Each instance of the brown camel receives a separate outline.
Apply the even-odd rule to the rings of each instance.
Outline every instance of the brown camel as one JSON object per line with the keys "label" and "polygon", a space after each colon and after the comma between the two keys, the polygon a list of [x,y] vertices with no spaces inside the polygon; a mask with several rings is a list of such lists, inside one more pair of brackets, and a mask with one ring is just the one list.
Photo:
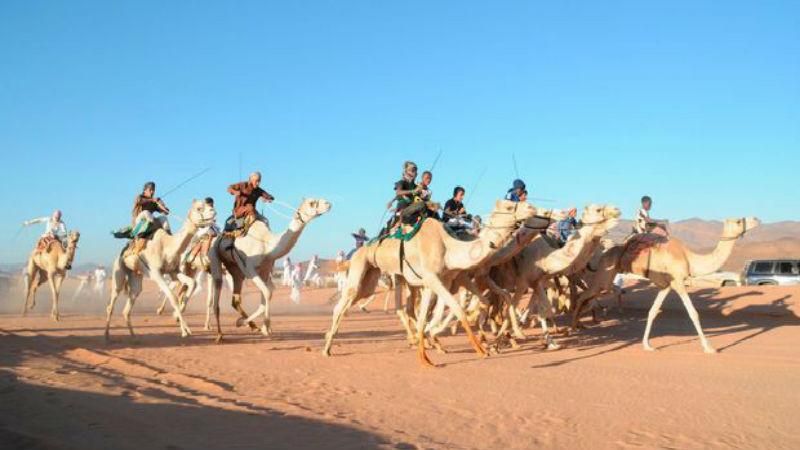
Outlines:
{"label": "brown camel", "polygon": [[702,347],[706,353],[716,353],[715,349],[711,346],[702,330],[698,315],[685,288],[686,281],[689,277],[708,275],[719,270],[731,254],[736,241],[748,231],[759,226],[760,222],[756,217],[725,219],[722,236],[713,252],[706,254],[697,254],[691,251],[677,239],[651,234],[638,234],[629,238],[620,250],[611,249],[598,265],[597,275],[589,284],[589,289],[581,294],[575,306],[572,324],[573,329],[577,328],[580,313],[586,303],[606,289],[617,273],[630,273],[639,275],[648,279],[660,289],[649,311],[643,341],[644,349],[650,351],[654,350],[649,341],[652,324],[669,292],[673,290],[678,294],[698,334]]}

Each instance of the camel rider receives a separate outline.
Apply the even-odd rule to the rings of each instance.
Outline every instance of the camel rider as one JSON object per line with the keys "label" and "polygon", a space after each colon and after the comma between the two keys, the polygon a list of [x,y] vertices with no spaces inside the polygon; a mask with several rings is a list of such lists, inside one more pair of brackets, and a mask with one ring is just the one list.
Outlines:
{"label": "camel rider", "polygon": [[423,215],[428,216],[435,215],[435,211],[431,210],[430,203],[432,192],[429,188],[432,178],[432,174],[429,170],[423,173],[423,180],[418,184],[416,183],[417,167],[415,163],[408,161],[404,164],[404,171],[402,179],[395,183],[395,195],[397,216],[402,223],[409,224],[415,224]]}
{"label": "camel rider", "polygon": [[454,230],[471,230],[473,226],[472,216],[468,215],[464,206],[463,201],[465,194],[465,189],[460,186],[455,186],[453,193],[453,197],[446,202],[443,211],[443,218],[450,228]]}
{"label": "camel rider", "polygon": [[521,198],[523,195],[527,197],[526,185],[521,179],[517,179],[513,181],[512,188],[507,191],[505,198],[507,200],[518,202],[522,201]]}
{"label": "camel rider", "polygon": [[557,238],[561,245],[564,245],[567,241],[575,232],[579,225],[579,224],[576,218],[577,214],[577,208],[573,207],[568,210],[567,217],[557,223]]}
{"label": "camel rider", "polygon": [[56,241],[60,242],[63,248],[66,248],[67,234],[68,236],[66,226],[62,220],[62,212],[59,210],[55,210],[50,217],[42,217],[33,219],[23,222],[23,226],[28,226],[40,223],[45,223],[45,229],[37,244],[37,249],[45,249],[50,242]]}
{"label": "camel rider", "polygon": [[360,228],[357,233],[351,233],[351,235],[355,241],[355,248],[350,251],[346,256],[346,260],[350,260],[353,254],[367,242],[371,239],[368,237],[364,228]]}
{"label": "camel rider", "polygon": [[228,187],[228,192],[235,197],[233,215],[226,222],[225,227],[225,231],[232,231],[238,229],[244,228],[247,221],[259,220],[268,223],[267,219],[260,215],[256,210],[256,203],[260,199],[266,202],[272,202],[275,198],[270,194],[259,187],[262,179],[260,172],[253,172],[246,181],[233,184]]}
{"label": "camel rider", "polygon": [[210,225],[204,226],[199,228],[193,237],[189,248],[191,249],[186,256],[184,263],[190,265],[198,255],[207,255],[212,241],[219,234],[219,230],[216,224],[216,212],[213,198],[208,197],[203,200],[205,208],[204,217],[208,219]]}
{"label": "camel rider", "polygon": [[[148,182],[144,184],[142,193],[135,197],[132,212],[132,226],[115,233],[115,237],[126,238],[134,238],[152,235],[159,227],[170,233],[170,228],[166,217],[171,211],[160,198],[155,197],[156,187],[155,182]],[[159,212],[162,216],[154,216]]]}
{"label": "camel rider", "polygon": [[634,223],[633,234],[654,233],[660,234],[665,236],[669,234],[665,223],[651,218],[650,215],[650,211],[652,207],[652,198],[648,196],[643,196],[641,200],[641,207],[638,211],[636,219]]}

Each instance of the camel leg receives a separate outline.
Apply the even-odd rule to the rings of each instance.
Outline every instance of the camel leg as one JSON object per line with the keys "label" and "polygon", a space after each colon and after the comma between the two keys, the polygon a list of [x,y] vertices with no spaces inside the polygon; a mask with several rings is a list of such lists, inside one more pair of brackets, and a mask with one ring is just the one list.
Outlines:
{"label": "camel leg", "polygon": [[206,279],[207,285],[206,314],[204,329],[206,331],[211,331],[211,317],[214,303],[213,298],[214,280],[208,273]]}
{"label": "camel leg", "polygon": [[35,305],[35,301],[36,291],[40,283],[39,279],[41,275],[40,274],[33,264],[32,260],[29,259],[27,275],[24,279],[26,294],[23,306],[22,315],[26,315],[28,310],[33,308]]}
{"label": "camel leg", "polygon": [[51,317],[54,321],[58,322],[60,319],[58,305],[60,290],[63,278],[54,273],[48,275],[52,298]]}
{"label": "camel leg", "polygon": [[[125,288],[127,281],[125,272],[117,266],[118,262],[115,262],[114,273],[113,271],[111,282],[111,295],[106,310],[107,314],[105,332],[105,340],[110,341],[110,324],[115,304],[121,292]],[[136,277],[135,275],[131,275],[130,278]]]}
{"label": "camel leg", "polygon": [[666,298],[671,289],[670,286],[659,291],[654,302],[649,311],[645,331],[643,338],[643,346],[646,351],[654,351],[655,349],[649,344],[649,338],[653,323],[660,310],[661,306]]}
{"label": "camel leg", "polygon": [[178,302],[181,312],[185,311],[192,296],[197,289],[197,281],[192,277],[182,273],[178,273],[177,276],[181,286],[179,291]]}
{"label": "camel leg", "polygon": [[142,290],[142,278],[136,277],[131,277],[128,282],[128,294],[126,303],[123,312],[123,316],[126,325],[129,331],[130,336],[135,340],[136,338],[132,324],[131,317],[131,313],[136,301]]}
{"label": "camel leg", "polygon": [[162,292],[168,296],[168,299],[176,315],[182,337],[186,337],[191,335],[191,331],[186,323],[180,310],[177,299],[173,292],[170,290],[169,286],[164,279],[162,274],[158,270],[154,270],[152,269],[145,269],[145,271],[152,281],[156,283]]}
{"label": "camel leg", "polygon": [[254,321],[257,317],[263,313],[264,317],[264,321],[261,328],[261,333],[265,336],[270,336],[272,333],[271,325],[270,308],[271,299],[273,294],[274,285],[269,278],[265,281],[257,274],[251,278],[254,283],[261,292],[261,303],[255,312],[246,318],[245,321],[249,323]]}
{"label": "camel leg", "polygon": [[[458,319],[461,323],[467,335],[468,339],[476,353],[483,357],[489,356],[475,336],[467,319],[464,311],[449,291],[441,282],[437,277],[431,277],[426,280],[426,285],[431,287],[438,298],[438,301],[444,301],[449,308],[455,312]],[[419,330],[419,321],[425,322],[425,317],[418,317],[418,332]],[[421,311],[423,314],[427,310],[423,308]]]}
{"label": "camel leg", "polygon": [[[161,298],[161,302],[159,307],[157,308],[156,313],[158,316],[162,315],[166,307],[167,301],[168,301],[168,297],[162,293]],[[169,286],[170,290],[174,289],[175,285],[176,285],[175,281],[170,281]]]}
{"label": "camel leg", "polygon": [[560,348],[560,345],[555,342],[549,332],[548,324],[548,320],[552,320],[553,316],[552,312],[553,308],[547,296],[543,286],[541,284],[537,284],[534,288],[530,300],[531,304],[536,303],[538,310],[538,314],[547,350],[556,350]]}
{"label": "camel leg", "polygon": [[573,330],[577,330],[580,326],[580,316],[590,302],[596,298],[599,293],[597,287],[593,284],[590,288],[579,295],[573,306],[572,319],[570,328]]}
{"label": "camel leg", "polygon": [[420,313],[417,317],[416,330],[416,334],[418,353],[418,357],[422,366],[435,367],[426,354],[424,333],[427,316],[427,312],[429,308],[432,296],[432,292],[426,287],[422,292],[420,307]]}
{"label": "camel leg", "polygon": [[677,283],[673,283],[673,289],[678,293],[689,316],[698,334],[705,353],[712,354],[717,352],[711,345],[705,335],[700,324],[699,315],[692,303],[691,299],[685,289],[682,283]]}
{"label": "camel leg", "polygon": [[346,312],[358,297],[362,290],[361,288],[362,282],[367,276],[370,271],[377,273],[372,276],[376,279],[375,285],[380,276],[380,271],[376,269],[368,269],[364,257],[356,256],[351,262],[347,280],[344,285],[341,297],[334,309],[333,313],[331,326],[325,337],[325,343],[322,352],[323,356],[331,356],[331,348],[333,340],[341,324],[343,318]]}

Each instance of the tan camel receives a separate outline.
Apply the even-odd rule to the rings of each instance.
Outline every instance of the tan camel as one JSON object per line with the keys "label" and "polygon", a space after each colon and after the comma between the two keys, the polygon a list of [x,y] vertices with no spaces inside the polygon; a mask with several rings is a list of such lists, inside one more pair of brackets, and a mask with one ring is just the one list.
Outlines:
{"label": "tan camel", "polygon": [[52,298],[51,318],[55,321],[59,321],[58,303],[61,287],[67,271],[74,259],[81,234],[77,231],[73,231],[68,236],[66,249],[64,249],[60,242],[54,242],[46,249],[42,251],[34,250],[28,260],[24,277],[26,294],[23,306],[23,315],[35,307],[35,298],[38,287],[45,282],[49,282]]}
{"label": "tan camel", "polygon": [[[233,279],[232,306],[241,314],[236,326],[246,323],[253,329],[258,329],[253,321],[263,313],[264,319],[260,332],[268,337],[271,333],[270,303],[274,288],[272,273],[275,261],[287,255],[296,244],[306,225],[312,220],[328,212],[332,205],[325,199],[304,199],[295,212],[287,230],[279,234],[274,234],[265,222],[257,221],[252,224],[245,235],[234,239],[224,235],[216,239],[209,254],[211,273],[213,281],[213,305],[217,328],[217,342],[221,342],[222,336],[219,314],[219,299],[221,288],[223,267],[228,270]],[[261,303],[257,311],[249,317],[242,307],[241,302],[242,287],[245,279],[251,280],[262,294]]]}
{"label": "tan camel", "polygon": [[678,239],[648,234],[635,235],[628,239],[624,245],[610,250],[599,265],[596,278],[589,283],[589,289],[581,294],[574,309],[572,327],[577,329],[580,313],[584,305],[608,287],[617,273],[630,273],[642,276],[648,279],[660,289],[648,314],[643,341],[644,350],[654,351],[649,341],[652,324],[669,292],[673,290],[678,294],[696,330],[705,353],[716,353],[715,349],[711,346],[702,330],[698,315],[684,286],[688,278],[712,274],[721,268],[732,252],[736,241],[749,231],[759,226],[760,222],[756,217],[728,219],[724,221],[722,236],[713,252],[706,254],[697,254],[691,251]]}
{"label": "tan camel", "polygon": [[528,219],[535,215],[535,208],[529,204],[501,200],[496,203],[495,208],[476,240],[462,241],[453,238],[438,220],[425,220],[414,237],[407,241],[400,239],[386,239],[359,249],[352,257],[344,294],[334,309],[332,322],[322,353],[329,357],[332,342],[345,312],[354,301],[370,296],[374,291],[382,272],[401,277],[408,286],[421,288],[421,300],[416,325],[419,361],[424,365],[433,366],[425,351],[424,333],[430,304],[434,295],[455,313],[467,333],[468,339],[478,354],[485,355],[485,351],[473,334],[463,310],[450,291],[451,284],[460,272],[473,270],[499,250],[515,229],[517,223]]}
{"label": "tan camel", "polygon": [[165,280],[165,275],[181,278],[183,274],[178,274],[181,256],[187,248],[198,228],[207,225],[211,219],[205,215],[205,203],[194,199],[186,220],[178,233],[170,234],[163,229],[158,229],[146,243],[144,249],[137,253],[128,253],[124,250],[114,261],[111,282],[111,295],[107,309],[107,319],[105,333],[106,340],[110,339],[110,323],[116,301],[123,290],[127,293],[127,301],[123,311],[123,315],[131,336],[135,337],[130,315],[135,302],[142,290],[143,277],[146,276],[156,283],[162,293],[168,297],[183,337],[189,336],[191,332],[183,317],[177,298]]}
{"label": "tan camel", "polygon": [[[560,210],[544,209],[537,208],[537,214],[525,221],[500,250],[489,257],[477,268],[470,272],[461,272],[455,280],[452,291],[462,288],[473,295],[473,300],[467,307],[467,311],[475,311],[478,305],[482,305],[478,314],[478,329],[481,336],[485,336],[484,330],[490,305],[489,298],[484,294],[487,290],[499,297],[508,299],[506,303],[511,302],[511,295],[504,289],[496,284],[490,276],[492,268],[510,261],[527,247],[530,243],[553,223],[567,218],[566,212]],[[451,310],[448,316],[443,322],[438,320],[443,313],[444,306],[443,302],[437,302],[435,313],[429,325],[430,334],[433,339],[450,325],[456,316]]]}
{"label": "tan camel", "polygon": [[[210,272],[210,261],[207,254],[198,254],[191,262],[181,265],[180,272],[188,278],[183,278],[184,280],[191,279],[191,283],[186,284],[178,280],[171,280],[169,284],[170,289],[174,291],[177,287],[177,293],[178,301],[182,312],[186,310],[189,301],[200,291],[201,287],[200,282],[205,276],[206,288],[206,297],[204,331],[211,331],[211,317],[213,313],[213,282]],[[168,302],[168,296],[162,295],[161,303],[156,311],[156,315],[162,315]],[[228,288],[232,291],[233,281],[229,273],[225,272],[224,276]]]}
{"label": "tan camel", "polygon": [[526,335],[520,330],[517,306],[530,287],[532,291],[528,307],[538,306],[538,313],[545,340],[545,344],[548,349],[555,349],[559,348],[550,335],[546,321],[553,316],[552,307],[544,291],[544,283],[551,277],[571,274],[584,268],[605,235],[617,225],[621,212],[615,206],[591,204],[583,209],[581,221],[583,225],[576,233],[562,248],[556,248],[540,235],[530,243],[513,261],[497,268],[493,273],[496,282],[505,287],[513,286],[514,292],[511,304],[507,307],[508,316],[501,329],[500,335],[511,325],[515,338],[524,340]]}

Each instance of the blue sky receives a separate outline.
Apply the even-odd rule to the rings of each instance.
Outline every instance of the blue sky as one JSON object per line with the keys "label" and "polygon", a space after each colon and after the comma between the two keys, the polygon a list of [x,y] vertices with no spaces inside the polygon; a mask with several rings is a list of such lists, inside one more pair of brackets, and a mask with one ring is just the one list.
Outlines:
{"label": "blue sky", "polygon": [[[256,168],[264,172],[264,186],[279,199],[296,205],[303,196],[323,196],[333,202],[333,212],[309,226],[294,255],[302,259],[315,252],[327,257],[353,245],[348,233],[362,226],[375,231],[404,159],[414,159],[425,169],[442,150],[433,181],[435,196],[444,202],[456,183],[471,188],[486,170],[467,207],[485,213],[514,179],[513,154],[535,197],[557,200],[541,206],[560,207],[596,202],[614,202],[630,217],[645,192],[655,197],[655,216],[673,219],[757,215],[766,221],[797,220],[800,207],[796,186],[800,149],[800,2],[482,2],[348,2],[165,2],[5,1],[0,4],[0,201],[4,206],[0,262],[22,262],[40,229],[17,233],[21,221],[62,208],[68,225],[83,232],[78,262],[108,262],[122,244],[107,233],[128,221],[131,202],[145,180],[155,180],[164,191],[208,166],[213,170],[165,199],[175,214],[184,215],[192,197],[215,196],[221,215],[230,209],[225,187],[239,178],[239,156],[245,173]],[[268,210],[276,229],[287,222]]]}

